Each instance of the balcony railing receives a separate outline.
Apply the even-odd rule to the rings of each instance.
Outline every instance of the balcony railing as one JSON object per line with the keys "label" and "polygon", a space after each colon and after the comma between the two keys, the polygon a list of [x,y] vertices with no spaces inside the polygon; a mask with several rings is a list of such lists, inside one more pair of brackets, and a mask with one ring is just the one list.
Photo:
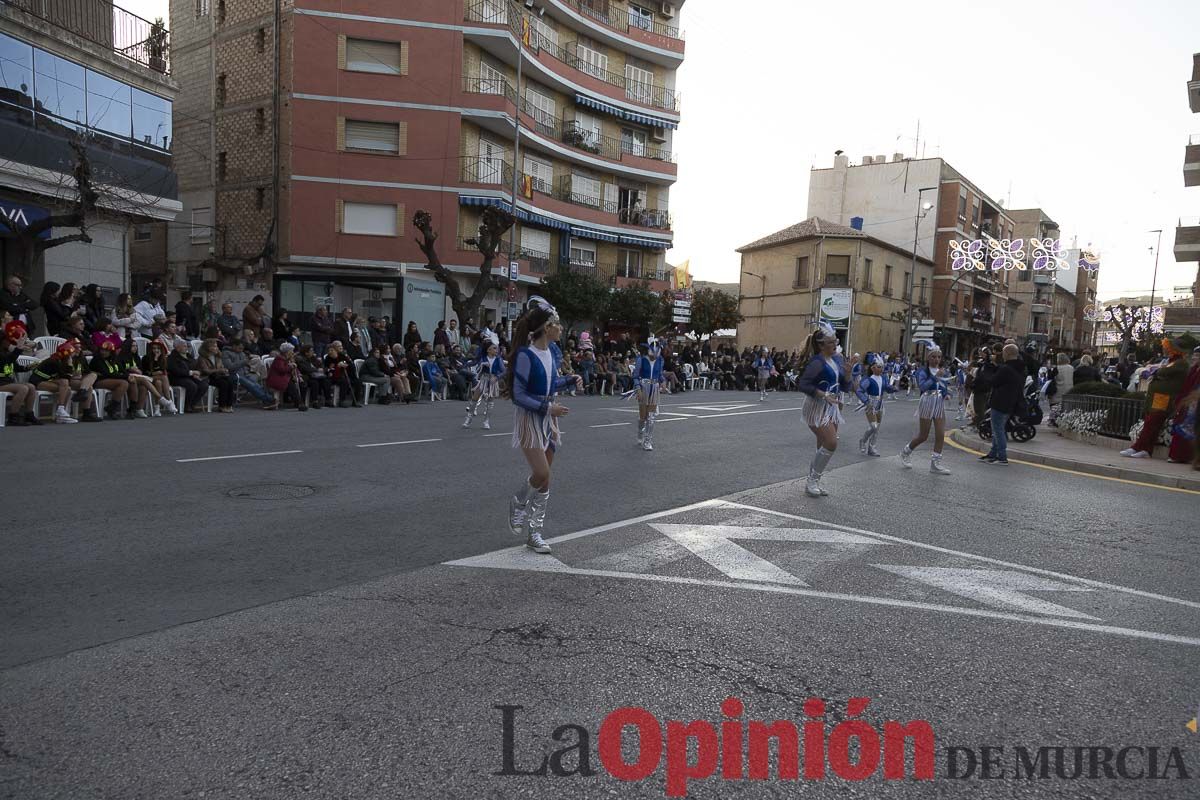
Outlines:
{"label": "balcony railing", "polygon": [[462,181],[466,183],[491,184],[502,187],[511,187],[513,176],[513,169],[511,164],[500,159],[494,159],[474,157],[464,157],[462,161]]}
{"label": "balcony railing", "polygon": [[170,72],[170,44],[169,31],[160,23],[153,23],[105,0],[0,0],[0,5],[19,9],[88,41],[110,49],[115,53],[162,74]]}
{"label": "balcony railing", "polygon": [[509,102],[515,105],[517,101],[517,95],[513,86],[506,79],[479,78],[465,77],[463,87],[464,93],[498,96],[502,96]]}
{"label": "balcony railing", "polygon": [[575,273],[592,275],[611,287],[616,287],[619,279],[630,281],[649,281],[666,282],[670,280],[670,273],[664,270],[652,270],[613,263],[587,261],[569,258],[559,258],[559,269]]}
{"label": "balcony railing", "polygon": [[682,41],[683,38],[678,28],[657,20],[648,21],[637,15],[631,15],[627,8],[613,5],[607,0],[561,0],[564,4],[576,9],[584,15],[606,26],[627,34],[633,28],[655,33],[668,38]]}
{"label": "balcony railing", "polygon": [[981,324],[990,324],[993,320],[993,314],[989,311],[978,309],[973,309],[971,316],[973,322]]}
{"label": "balcony railing", "polygon": [[624,92],[625,98],[641,104],[669,111],[678,111],[678,97],[674,90],[653,84],[630,80],[627,76],[613,73],[578,56],[578,42],[573,41],[564,43],[549,38],[534,27],[530,18],[526,35],[526,24],[521,19],[526,16],[518,5],[507,0],[475,0],[467,5],[465,16],[466,20],[507,26],[519,40],[536,53],[544,52],[571,68],[604,81],[615,88]]}
{"label": "balcony railing", "polygon": [[[519,246],[514,248],[512,241],[502,241],[497,248],[497,256],[509,260],[519,259],[527,261],[529,265],[529,274],[542,275],[548,274],[550,266],[553,262],[550,254]],[[458,250],[466,252],[477,252],[478,249],[475,244],[466,237],[459,236],[457,240]]]}
{"label": "balcony railing", "polygon": [[846,288],[850,286],[849,275],[841,273],[826,274],[824,284],[825,288]]}

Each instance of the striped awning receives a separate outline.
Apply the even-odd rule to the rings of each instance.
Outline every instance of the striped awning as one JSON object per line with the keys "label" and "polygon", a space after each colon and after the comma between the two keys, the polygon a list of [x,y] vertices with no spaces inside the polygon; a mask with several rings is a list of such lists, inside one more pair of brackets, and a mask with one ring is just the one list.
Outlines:
{"label": "striped awning", "polygon": [[668,241],[623,235],[619,237],[620,243],[641,247],[657,249],[668,249],[672,247],[672,242]]}
{"label": "striped awning", "polygon": [[580,227],[571,226],[570,231],[572,236],[576,237],[615,243],[619,242],[620,238],[618,235]]}
{"label": "striped awning", "polygon": [[674,129],[678,129],[678,123],[670,120],[650,116],[627,110],[581,94],[577,94],[575,99],[576,103],[614,116],[648,126]]}
{"label": "striped awning", "polygon": [[[568,230],[572,227],[564,222],[536,213],[532,213],[518,207],[515,213],[516,218],[526,223],[556,230]],[[509,201],[498,198],[461,195],[459,197],[460,205],[469,206],[493,206],[511,212],[511,205]]]}

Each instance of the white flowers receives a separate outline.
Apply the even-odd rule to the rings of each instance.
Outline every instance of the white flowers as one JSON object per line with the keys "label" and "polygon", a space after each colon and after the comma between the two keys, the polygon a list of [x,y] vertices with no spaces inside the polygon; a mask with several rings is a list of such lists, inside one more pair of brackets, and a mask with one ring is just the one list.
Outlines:
{"label": "white flowers", "polygon": [[[1158,444],[1165,446],[1170,446],[1171,442],[1171,436],[1170,425],[1164,425],[1160,433]],[[1144,426],[1144,420],[1140,420],[1129,430],[1129,437],[1130,441],[1135,441],[1139,438]]]}
{"label": "white flowers", "polygon": [[1073,410],[1060,413],[1056,421],[1060,429],[1072,431],[1080,434],[1092,436],[1097,435],[1102,429],[1108,414],[1107,410],[1102,409],[1090,411]]}

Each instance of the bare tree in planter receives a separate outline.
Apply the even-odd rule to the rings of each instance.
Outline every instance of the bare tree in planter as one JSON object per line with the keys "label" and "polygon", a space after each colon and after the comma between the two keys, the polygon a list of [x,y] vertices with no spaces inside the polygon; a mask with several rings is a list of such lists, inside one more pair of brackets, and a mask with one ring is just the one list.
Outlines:
{"label": "bare tree in planter", "polygon": [[499,275],[493,273],[496,258],[504,236],[515,224],[513,214],[493,206],[484,207],[477,237],[465,241],[478,249],[482,257],[478,278],[469,294],[464,288],[461,276],[454,274],[442,264],[436,250],[438,234],[433,228],[432,216],[424,210],[418,210],[413,218],[413,224],[422,234],[416,241],[427,260],[426,268],[433,272],[436,279],[446,287],[446,294],[450,299],[461,329],[468,324],[476,325],[479,308],[490,290],[506,290],[511,283],[504,262]]}
{"label": "bare tree in planter", "polygon": [[1144,325],[1149,329],[1150,319],[1150,309],[1143,307],[1130,307],[1123,304],[1115,306],[1109,306],[1104,311],[1107,316],[1107,321],[1114,326],[1121,337],[1120,359],[1124,362],[1131,345],[1135,342],[1137,329]]}
{"label": "bare tree in planter", "polygon": [[[72,242],[92,243],[86,225],[88,214],[94,212],[99,195],[92,182],[92,170],[85,148],[81,143],[76,142],[71,144],[75,157],[72,174],[75,185],[74,198],[69,209],[54,213],[19,229],[13,226],[22,274],[29,276],[34,275],[34,268],[38,260],[46,250]],[[50,238],[40,238],[44,234],[56,228],[78,229],[78,233],[73,233]]]}

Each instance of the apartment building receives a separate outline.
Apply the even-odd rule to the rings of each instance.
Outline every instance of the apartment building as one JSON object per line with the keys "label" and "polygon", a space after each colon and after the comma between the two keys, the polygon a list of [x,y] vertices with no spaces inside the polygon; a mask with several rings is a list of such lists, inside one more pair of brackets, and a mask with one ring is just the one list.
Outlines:
{"label": "apartment building", "polygon": [[[984,247],[983,234],[996,240],[1012,239],[1017,225],[1005,208],[943,159],[910,159],[897,152],[889,160],[886,155],[864,156],[859,165],[851,165],[849,157],[837,154],[833,167],[811,170],[807,214],[846,226],[858,217],[865,233],[902,250],[913,251],[915,226],[917,256],[934,261],[930,310],[941,346],[952,356],[966,357],[975,346],[1013,335],[1020,301],[1009,294],[1015,282],[1016,261],[1009,258],[1006,268],[961,268],[970,264],[951,255],[951,243],[963,248]],[[924,202],[933,206],[926,212],[922,207]]]}
{"label": "apartment building", "polygon": [[[138,290],[139,275],[159,276],[165,269],[165,261],[141,257],[144,273],[130,271],[149,241],[135,232],[154,222],[173,219],[180,208],[173,162],[172,109],[177,87],[170,77],[170,40],[165,26],[141,18],[105,0],[0,0],[0,273],[19,275],[35,295],[44,282],[98,284],[110,304],[121,291]],[[20,233],[27,226],[72,209],[78,195],[72,175],[77,159],[74,144],[83,145],[99,198],[85,224],[90,241],[66,241],[38,252],[22,244]],[[80,234],[79,228],[54,228],[40,234],[44,244]]]}
{"label": "apartment building", "polygon": [[[481,256],[471,243],[486,205],[512,210],[519,221],[501,248],[505,265],[515,261],[518,293],[492,292],[485,302],[487,317],[497,320],[553,269],[587,270],[614,286],[648,278],[658,289],[671,286],[664,255],[672,243],[669,191],[677,176],[671,143],[680,119],[674,76],[684,57],[677,2],[630,3],[601,0],[425,0],[396,4],[373,0],[348,0],[333,8],[319,0],[300,0],[276,9],[273,0],[173,0],[173,13],[192,15],[191,25],[176,24],[177,60],[207,90],[198,92],[176,135],[191,142],[180,168],[186,217],[194,222],[187,242],[172,248],[191,279],[218,293],[269,289],[275,303],[303,318],[321,304],[353,307],[357,312],[415,321],[427,337],[448,308],[443,287],[434,280],[414,239],[411,217],[418,208],[432,213],[442,263],[468,277],[477,273]],[[211,241],[197,241],[211,225]],[[279,109],[271,104],[278,85]]]}
{"label": "apartment building", "polygon": [[[1193,216],[1180,219],[1176,232],[1174,254],[1177,262],[1195,261],[1200,262],[1200,217]],[[1200,316],[1193,309],[1200,306],[1200,267],[1198,265],[1196,279],[1192,286],[1192,307],[1188,308],[1177,306],[1165,310],[1165,323],[1171,331],[1200,332]],[[1185,150],[1183,170],[1184,184],[1187,188],[1200,186],[1200,132],[1191,136]],[[1187,86],[1190,110],[1195,114],[1200,114],[1200,52],[1193,55],[1193,71]]]}
{"label": "apartment building", "polygon": [[933,260],[919,255],[914,261],[912,251],[871,236],[856,228],[813,217],[740,248],[741,274],[737,295],[744,320],[738,327],[738,347],[768,346],[791,350],[800,348],[816,325],[823,288],[849,292],[849,324],[837,332],[847,352],[891,352],[900,350],[910,288],[915,309],[927,308],[932,298]]}

